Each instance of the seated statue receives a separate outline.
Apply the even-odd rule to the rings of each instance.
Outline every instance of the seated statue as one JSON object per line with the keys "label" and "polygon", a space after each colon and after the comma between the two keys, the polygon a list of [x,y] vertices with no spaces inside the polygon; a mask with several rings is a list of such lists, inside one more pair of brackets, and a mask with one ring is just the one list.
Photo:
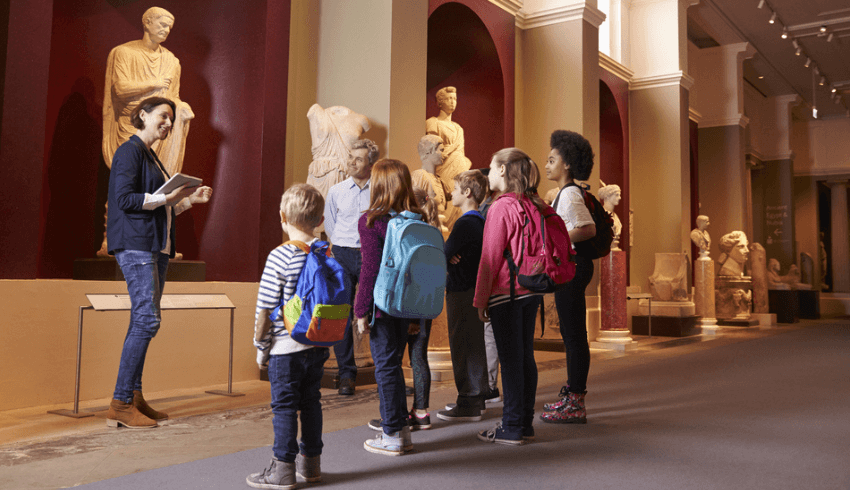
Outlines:
{"label": "seated statue", "polygon": [[794,289],[800,282],[801,276],[799,270],[796,265],[792,265],[789,270],[788,274],[784,275],[780,275],[781,266],[777,259],[771,258],[768,263],[768,272],[767,270],[768,286],[770,289],[781,290],[785,290]]}
{"label": "seated statue", "polygon": [[748,241],[746,235],[741,231],[734,231],[722,236],[718,245],[722,253],[717,264],[720,264],[719,276],[727,276],[744,277],[744,266],[747,261],[749,254]]}
{"label": "seated statue", "polygon": [[686,255],[681,253],[655,253],[655,267],[653,275],[649,277],[650,291],[653,300],[684,302],[688,300],[687,285],[688,261]]}

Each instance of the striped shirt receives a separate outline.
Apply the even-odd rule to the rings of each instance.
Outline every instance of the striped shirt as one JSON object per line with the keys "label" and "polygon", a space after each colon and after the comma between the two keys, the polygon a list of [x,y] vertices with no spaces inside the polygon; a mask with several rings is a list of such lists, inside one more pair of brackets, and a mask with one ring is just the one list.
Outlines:
{"label": "striped shirt", "polygon": [[[295,245],[289,244],[277,247],[269,255],[260,282],[255,317],[255,325],[259,324],[257,320],[261,314],[266,314],[265,310],[272,310],[281,304],[281,297],[284,304],[294,295],[299,277],[307,259],[307,255]],[[289,334],[282,321],[275,321],[269,333],[261,341],[254,341],[258,348],[264,349],[271,345],[270,355],[289,354],[314,347],[299,343],[290,338]],[[307,244],[314,243],[315,239]]]}

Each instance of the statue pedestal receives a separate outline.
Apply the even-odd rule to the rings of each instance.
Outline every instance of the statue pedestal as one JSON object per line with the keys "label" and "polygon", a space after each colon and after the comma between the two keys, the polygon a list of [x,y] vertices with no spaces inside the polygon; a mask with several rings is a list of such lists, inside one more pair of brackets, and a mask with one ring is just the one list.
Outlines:
{"label": "statue pedestal", "polygon": [[600,259],[599,263],[600,267],[601,313],[601,326],[599,334],[595,342],[591,342],[591,347],[613,350],[623,351],[637,344],[630,336],[627,323],[626,300],[626,289],[625,252],[621,250],[612,250],[609,255]]}
{"label": "statue pedestal", "polygon": [[751,319],[752,292],[752,279],[747,276],[717,276],[715,280],[715,310],[719,325],[730,326],[750,326],[757,325],[759,321]]}
{"label": "statue pedestal", "polygon": [[812,289],[805,290],[800,288],[798,291],[799,318],[806,319],[820,319],[820,292]]}
{"label": "statue pedestal", "polygon": [[648,335],[666,337],[683,337],[701,334],[701,330],[697,323],[699,318],[695,315],[677,317],[655,316],[655,302],[653,302],[653,314],[651,318],[651,333],[649,327],[649,323],[650,317],[643,315],[636,315],[632,317],[632,335]]}
{"label": "statue pedestal", "polygon": [[769,311],[776,314],[777,322],[782,323],[797,323],[799,318],[799,298],[798,291],[787,289],[768,289],[769,305]]}
{"label": "statue pedestal", "polygon": [[696,314],[701,317],[700,322],[703,333],[711,334],[715,334],[718,328],[715,313],[714,261],[707,257],[701,257],[696,261],[694,275],[694,301]]}
{"label": "statue pedestal", "polygon": [[[686,301],[660,301],[653,299],[651,307],[653,319],[657,316],[666,317],[688,317],[696,315],[694,302]],[[645,316],[649,315],[649,300],[639,300],[639,310],[640,314]]]}

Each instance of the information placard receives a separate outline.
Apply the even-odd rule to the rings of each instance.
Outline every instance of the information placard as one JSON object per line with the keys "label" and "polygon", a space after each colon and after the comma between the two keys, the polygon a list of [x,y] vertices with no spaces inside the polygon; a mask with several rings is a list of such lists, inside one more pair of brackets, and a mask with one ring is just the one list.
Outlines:
{"label": "information placard", "polygon": [[[229,299],[226,294],[164,294],[161,300],[161,309],[165,310],[170,309],[194,309],[198,308],[207,309],[214,309],[218,308],[227,309],[236,308]],[[131,310],[131,301],[128,294],[86,294],[94,309],[99,311],[110,310]]]}

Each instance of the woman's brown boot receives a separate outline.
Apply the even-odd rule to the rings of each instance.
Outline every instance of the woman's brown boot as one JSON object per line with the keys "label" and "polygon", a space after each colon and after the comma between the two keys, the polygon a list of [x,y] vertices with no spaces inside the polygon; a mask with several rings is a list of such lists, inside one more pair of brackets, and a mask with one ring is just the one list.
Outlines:
{"label": "woman's brown boot", "polygon": [[113,398],[107,413],[107,426],[116,428],[120,426],[133,429],[153,428],[157,427],[157,422],[141,413],[132,403],[126,403]]}
{"label": "woman's brown boot", "polygon": [[166,413],[157,411],[150,407],[145,400],[141,391],[134,391],[133,405],[145,416],[156,421],[167,420],[168,416]]}

